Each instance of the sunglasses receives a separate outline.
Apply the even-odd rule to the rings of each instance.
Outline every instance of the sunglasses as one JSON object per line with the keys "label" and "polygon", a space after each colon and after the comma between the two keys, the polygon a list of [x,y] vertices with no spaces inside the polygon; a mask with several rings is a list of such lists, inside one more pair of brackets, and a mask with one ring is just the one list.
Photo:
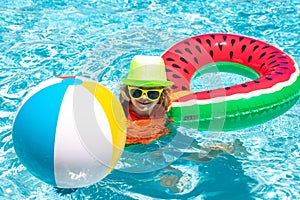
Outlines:
{"label": "sunglasses", "polygon": [[146,94],[147,99],[152,100],[156,100],[160,98],[158,97],[160,97],[163,90],[163,88],[161,89],[142,89],[128,86],[128,89],[130,96],[131,97],[135,99],[139,99],[140,98],[145,94]]}

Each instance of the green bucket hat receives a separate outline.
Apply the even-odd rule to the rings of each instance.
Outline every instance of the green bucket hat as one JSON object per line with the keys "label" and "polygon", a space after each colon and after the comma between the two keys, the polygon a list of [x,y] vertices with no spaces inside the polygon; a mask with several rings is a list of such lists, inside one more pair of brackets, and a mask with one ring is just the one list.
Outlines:
{"label": "green bucket hat", "polygon": [[129,85],[136,86],[153,87],[157,87],[161,86],[165,87],[170,86],[174,83],[172,82],[167,80],[164,61],[160,56],[150,56],[136,55],[138,56],[134,56],[131,62],[129,71],[128,76],[127,78],[122,78],[121,80],[124,84]]}

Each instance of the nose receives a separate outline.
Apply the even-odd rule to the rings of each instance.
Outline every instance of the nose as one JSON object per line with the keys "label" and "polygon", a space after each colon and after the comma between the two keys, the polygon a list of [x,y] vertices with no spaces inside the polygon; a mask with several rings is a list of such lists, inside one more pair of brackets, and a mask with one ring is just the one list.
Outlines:
{"label": "nose", "polygon": [[147,97],[145,93],[144,92],[141,98],[143,99],[147,99]]}

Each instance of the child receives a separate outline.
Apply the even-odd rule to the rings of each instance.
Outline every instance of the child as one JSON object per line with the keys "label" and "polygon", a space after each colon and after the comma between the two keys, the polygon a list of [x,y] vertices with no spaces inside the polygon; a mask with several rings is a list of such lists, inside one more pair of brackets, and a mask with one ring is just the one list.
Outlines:
{"label": "child", "polygon": [[123,108],[127,117],[127,135],[126,144],[135,144],[139,143],[143,144],[147,144],[157,139],[161,136],[170,132],[166,127],[171,120],[172,119],[166,118],[166,113],[169,109],[171,104],[171,91],[169,87],[174,83],[167,80],[164,61],[160,56],[144,56],[138,55],[133,58],[129,70],[128,77],[121,80],[123,84],[121,89],[120,98]]}
{"label": "child", "polygon": [[[127,136],[126,145],[137,144],[148,144],[164,135],[169,134],[169,130],[165,127],[173,120],[165,116],[171,105],[171,91],[169,87],[174,83],[166,80],[166,73],[163,58],[154,56],[135,56],[132,60],[127,78],[121,80],[123,84],[121,89],[120,98],[123,108],[127,117]],[[162,148],[154,154],[149,153],[145,154],[138,154],[142,156],[137,158],[138,163],[147,163],[144,169],[155,170],[167,163],[170,163],[178,159],[182,156],[182,160],[186,160],[189,162],[206,162],[217,156],[223,152],[231,154],[235,146],[219,144],[212,146],[205,147],[199,146],[198,142],[188,136],[182,136],[186,139],[173,143],[171,150],[163,151],[167,148]],[[191,174],[172,166],[181,165],[182,161],[178,163],[174,163],[170,166],[166,167],[161,173],[160,182],[161,186],[169,188],[174,194],[183,192],[191,188]],[[147,184],[147,181],[142,180],[140,183]],[[190,150],[185,153],[184,148]],[[130,160],[128,165],[133,165]],[[162,163],[153,162],[158,160]],[[181,132],[174,131],[176,134]],[[199,169],[197,167],[193,169]],[[142,164],[140,167],[143,168]]]}

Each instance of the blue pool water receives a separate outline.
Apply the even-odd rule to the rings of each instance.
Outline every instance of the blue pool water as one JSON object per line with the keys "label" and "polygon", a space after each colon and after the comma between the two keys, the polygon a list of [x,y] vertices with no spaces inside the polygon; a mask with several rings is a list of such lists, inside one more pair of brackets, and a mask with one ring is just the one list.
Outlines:
{"label": "blue pool water", "polygon": [[[134,0],[96,1],[47,0],[1,1],[0,8],[0,108],[0,199],[300,199],[300,101],[283,115],[264,124],[241,130],[218,134],[178,128],[185,136],[193,139],[192,144],[179,159],[170,158],[167,153],[157,156],[148,152],[144,153],[127,150],[111,174],[97,184],[71,192],[66,190],[59,191],[33,177],[20,162],[14,151],[12,140],[12,123],[17,109],[27,92],[39,83],[53,77],[63,75],[79,75],[98,81],[117,95],[120,84],[119,79],[126,76],[130,60],[135,54],[159,55],[172,45],[188,37],[200,34],[217,32],[232,33],[250,36],[279,47],[294,58],[299,66],[300,60],[300,2],[289,0],[276,1],[272,0],[191,0],[187,1],[155,0],[140,1]],[[227,153],[220,154],[206,148],[218,144],[229,145]],[[234,84],[242,77],[228,76],[223,85]],[[193,89],[201,89],[201,79],[195,79],[192,84]],[[143,173],[140,166],[146,167]],[[125,156],[133,154],[139,156]]]}

